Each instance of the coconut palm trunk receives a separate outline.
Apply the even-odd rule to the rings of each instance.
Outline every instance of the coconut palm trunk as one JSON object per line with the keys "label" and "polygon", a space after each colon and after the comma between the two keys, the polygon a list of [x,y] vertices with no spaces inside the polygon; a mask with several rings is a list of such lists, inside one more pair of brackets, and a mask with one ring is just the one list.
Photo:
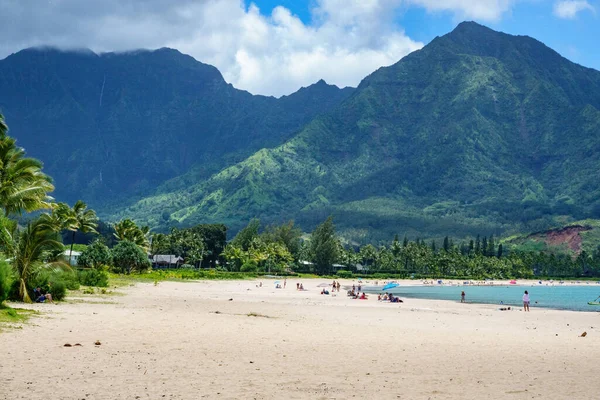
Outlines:
{"label": "coconut palm trunk", "polygon": [[76,232],[77,231],[73,231],[72,234],[72,239],[70,247],[69,260],[68,262],[71,266],[72,254],[74,243]]}
{"label": "coconut palm trunk", "polygon": [[23,302],[28,303],[32,303],[32,301],[27,290],[27,287],[24,279],[22,278],[20,279],[19,290],[19,296],[22,300]]}

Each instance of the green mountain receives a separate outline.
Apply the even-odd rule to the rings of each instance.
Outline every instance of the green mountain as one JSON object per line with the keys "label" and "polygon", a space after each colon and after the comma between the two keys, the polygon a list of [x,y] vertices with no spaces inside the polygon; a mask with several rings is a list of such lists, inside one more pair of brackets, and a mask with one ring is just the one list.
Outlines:
{"label": "green mountain", "polygon": [[353,89],[339,89],[322,81],[291,95],[280,98],[253,95],[237,89],[226,83],[218,70],[171,49],[117,53],[96,54],[88,50],[68,52],[45,48],[23,50],[0,61],[0,109],[11,129],[11,133],[29,153],[45,162],[45,171],[55,179],[55,198],[72,202],[82,197],[91,207],[107,210],[119,209],[144,195],[153,194],[158,186],[168,180],[186,174],[187,178],[170,184],[176,188],[191,179],[195,183],[265,147],[274,147],[289,139],[318,114],[329,110],[351,94]]}
{"label": "green mountain", "polygon": [[600,72],[574,64],[543,44],[529,37],[503,34],[471,22],[467,22],[389,67],[382,68],[365,78],[353,94],[332,110],[315,118],[299,133],[279,146],[260,150],[241,162],[224,169],[208,178],[173,191],[164,188],[113,216],[130,215],[153,226],[190,225],[201,222],[225,222],[236,228],[256,216],[269,223],[294,218],[306,230],[331,213],[345,236],[360,241],[387,239],[394,233],[425,237],[439,237],[447,234],[462,237],[479,233],[499,235],[519,231],[538,231],[560,223],[600,216],[600,183],[596,175],[600,165]]}

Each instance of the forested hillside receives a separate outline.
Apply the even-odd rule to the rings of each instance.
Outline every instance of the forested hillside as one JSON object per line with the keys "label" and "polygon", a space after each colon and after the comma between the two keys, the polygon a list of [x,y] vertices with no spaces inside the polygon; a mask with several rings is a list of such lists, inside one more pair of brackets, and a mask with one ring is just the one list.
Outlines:
{"label": "forested hillside", "polygon": [[195,183],[265,147],[275,147],[290,138],[316,115],[332,108],[349,95],[353,89],[339,89],[322,81],[279,99],[251,94],[237,89],[226,83],[218,70],[172,49],[98,54],[88,51],[62,51],[46,48],[24,50],[0,61],[0,108],[11,128],[11,133],[30,154],[44,162],[46,171],[55,179],[55,198],[72,202],[83,197],[94,208],[106,210],[121,209],[137,197],[155,193],[158,186],[168,180],[188,173],[187,178],[169,184],[172,190],[185,187],[190,179]]}
{"label": "forested hillside", "polygon": [[223,222],[237,228],[254,216],[270,222],[294,217],[306,231],[331,212],[345,236],[361,241],[371,241],[390,237],[395,232],[424,237],[440,237],[446,234],[461,237],[477,233],[498,235],[514,231],[537,231],[564,221],[600,216],[600,184],[596,177],[600,159],[600,72],[574,64],[535,39],[499,33],[475,23],[462,23],[453,31],[389,67],[380,69],[364,79],[353,95],[332,111],[313,120],[297,135],[281,146],[257,152],[247,159],[185,189],[144,199],[123,213],[155,226],[162,225],[161,214],[167,209],[170,224],[192,225],[199,222]]}

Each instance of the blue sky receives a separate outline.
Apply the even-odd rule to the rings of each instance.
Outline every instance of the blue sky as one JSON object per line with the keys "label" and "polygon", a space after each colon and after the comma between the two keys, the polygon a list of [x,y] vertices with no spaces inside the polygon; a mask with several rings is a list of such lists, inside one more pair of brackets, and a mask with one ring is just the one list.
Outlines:
{"label": "blue sky", "polygon": [[65,49],[88,48],[97,52],[120,51],[166,47],[174,48],[203,62],[216,66],[228,82],[251,93],[278,96],[289,94],[320,79],[339,86],[356,86],[366,76],[381,67],[394,64],[411,52],[420,49],[436,36],[448,33],[461,21],[473,20],[500,31],[531,36],[540,40],[566,57],[580,64],[600,70],[600,53],[596,42],[600,35],[600,0],[253,0],[112,0],[93,1],[73,0],[0,0],[0,59],[31,46],[53,46]]}

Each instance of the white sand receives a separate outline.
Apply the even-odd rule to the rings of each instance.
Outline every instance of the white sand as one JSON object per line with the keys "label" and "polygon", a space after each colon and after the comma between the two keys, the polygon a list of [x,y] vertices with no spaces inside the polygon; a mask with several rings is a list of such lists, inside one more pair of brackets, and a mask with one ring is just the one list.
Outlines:
{"label": "white sand", "polygon": [[[600,399],[600,314],[534,309],[529,313],[518,311],[503,312],[492,306],[409,299],[403,304],[378,303],[374,297],[366,301],[348,299],[343,292],[335,297],[319,295],[319,285],[327,280],[303,280],[306,292],[295,291],[295,280],[289,280],[287,289],[275,289],[267,280],[261,289],[252,281],[142,284],[122,289],[127,295],[103,298],[114,304],[74,303],[32,305],[44,313],[19,329],[9,329],[0,334],[0,399],[295,399],[551,399]],[[66,343],[81,343],[83,347],[62,347]],[[270,317],[247,316],[250,312]],[[584,338],[578,337],[585,330],[589,334]]]}

